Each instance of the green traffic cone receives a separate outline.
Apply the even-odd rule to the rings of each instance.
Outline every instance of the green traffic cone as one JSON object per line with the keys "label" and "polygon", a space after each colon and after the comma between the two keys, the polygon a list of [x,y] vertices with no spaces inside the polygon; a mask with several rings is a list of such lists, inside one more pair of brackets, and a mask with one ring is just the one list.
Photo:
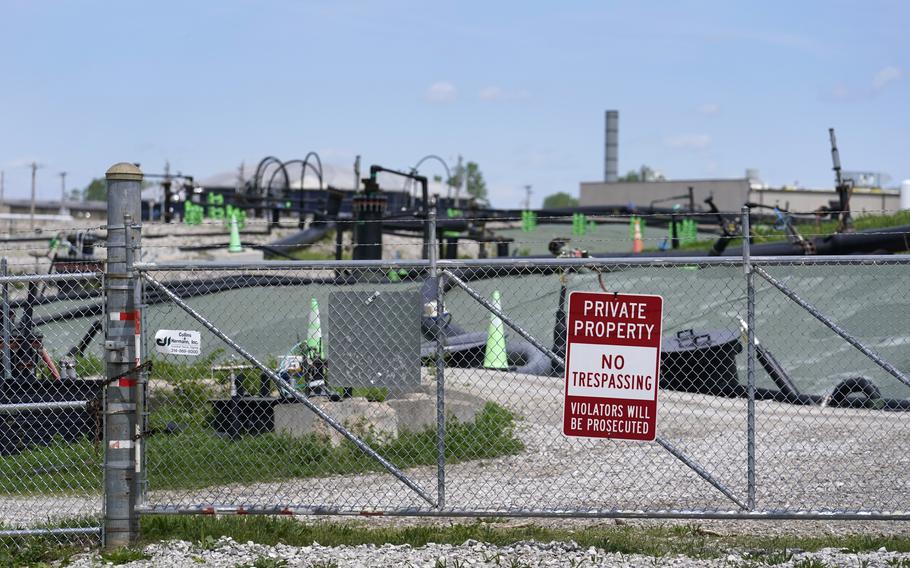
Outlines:
{"label": "green traffic cone", "polygon": [[[484,360],[484,368],[493,369],[505,369],[509,367],[505,340],[504,325],[501,318],[492,313],[489,327]],[[497,290],[493,292],[492,303],[497,310],[501,310],[501,293]]]}
{"label": "green traffic cone", "polygon": [[317,353],[319,357],[325,358],[325,350],[322,338],[318,300],[315,297],[311,299],[311,306],[308,318],[308,323],[306,339],[306,346],[308,351],[312,353]]}
{"label": "green traffic cone", "polygon": [[233,213],[231,217],[230,234],[230,238],[228,252],[235,253],[244,251],[240,240],[239,230],[236,213]]}

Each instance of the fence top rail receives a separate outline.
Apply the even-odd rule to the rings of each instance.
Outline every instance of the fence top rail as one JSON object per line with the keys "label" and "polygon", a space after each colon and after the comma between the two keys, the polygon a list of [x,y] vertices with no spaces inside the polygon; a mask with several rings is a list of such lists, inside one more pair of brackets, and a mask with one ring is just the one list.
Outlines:
{"label": "fence top rail", "polygon": [[429,267],[429,261],[425,259],[419,260],[390,260],[312,260],[290,261],[174,261],[160,263],[150,262],[133,264],[133,268],[138,271],[143,272],[174,271],[196,271],[200,270],[223,271],[266,270],[328,270],[344,268],[424,268]]}
{"label": "fence top rail", "polygon": [[80,272],[76,273],[63,273],[41,274],[22,274],[16,275],[0,276],[0,284],[6,283],[27,282],[60,281],[98,279],[102,277],[103,273],[99,272]]}
{"label": "fence top rail", "polygon": [[[645,266],[684,266],[699,265],[740,266],[743,262],[742,256],[708,256],[626,257],[599,257],[593,256],[584,258],[549,258],[541,257],[447,260],[439,260],[437,265],[441,268],[499,266],[590,266],[594,265]],[[749,261],[753,264],[769,265],[842,264],[910,264],[910,255],[823,255],[819,256],[751,256]]]}
{"label": "fence top rail", "polygon": [[[738,256],[692,256],[642,257],[631,256],[627,257],[596,257],[574,258],[535,257],[447,260],[438,260],[437,265],[441,270],[465,267],[553,267],[622,266],[656,267],[667,266],[741,266],[744,260]],[[431,263],[427,259],[409,260],[312,260],[290,261],[175,261],[159,263],[135,263],[134,268],[141,272],[175,271],[315,270],[389,268],[419,269],[429,267]],[[910,264],[910,255],[827,255],[823,256],[754,256],[749,259],[752,264],[769,266],[842,264],[849,265],[888,265]],[[70,275],[69,278],[90,277],[95,274]],[[22,279],[36,279],[36,277],[6,277]]]}

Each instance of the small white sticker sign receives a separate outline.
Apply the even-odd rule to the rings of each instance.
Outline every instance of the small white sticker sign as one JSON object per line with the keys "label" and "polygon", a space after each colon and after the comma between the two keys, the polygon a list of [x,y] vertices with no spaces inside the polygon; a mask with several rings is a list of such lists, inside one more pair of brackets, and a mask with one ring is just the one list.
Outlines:
{"label": "small white sticker sign", "polygon": [[196,331],[182,330],[158,330],[155,335],[155,346],[158,353],[165,354],[191,356],[197,356],[201,354],[201,337],[200,332]]}

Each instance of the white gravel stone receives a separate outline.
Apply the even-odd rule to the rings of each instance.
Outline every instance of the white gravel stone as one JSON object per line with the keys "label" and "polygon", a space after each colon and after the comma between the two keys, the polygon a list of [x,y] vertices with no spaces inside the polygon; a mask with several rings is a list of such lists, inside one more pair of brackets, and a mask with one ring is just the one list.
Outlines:
{"label": "white gravel stone", "polygon": [[[714,559],[700,559],[677,555],[658,558],[633,554],[609,553],[594,547],[583,549],[573,542],[552,542],[522,541],[509,546],[499,546],[471,541],[456,546],[435,544],[414,548],[407,545],[372,545],[325,547],[315,543],[311,546],[297,547],[284,545],[268,546],[248,542],[241,544],[222,536],[211,549],[201,549],[185,541],[173,541],[151,544],[143,550],[150,558],[121,565],[128,567],[160,566],[230,568],[249,565],[264,558],[292,567],[410,567],[426,566],[432,568],[474,566],[482,567],[613,566],[651,567],[658,566],[701,566],[724,567],[759,564],[745,552],[734,551]],[[802,565],[815,560],[829,566],[896,566],[910,563],[910,553],[887,552],[883,548],[875,552],[853,553],[829,548],[810,553],[796,552],[785,562],[777,565],[785,568]],[[69,566],[87,568],[102,564],[99,553],[87,553],[74,558]]]}

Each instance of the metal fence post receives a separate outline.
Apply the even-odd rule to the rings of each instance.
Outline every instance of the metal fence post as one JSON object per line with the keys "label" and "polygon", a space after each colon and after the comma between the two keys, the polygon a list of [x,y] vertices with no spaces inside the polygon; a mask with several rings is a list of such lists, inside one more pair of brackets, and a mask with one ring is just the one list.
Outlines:
{"label": "metal fence post", "polygon": [[436,290],[435,323],[435,337],[436,343],[435,362],[437,429],[437,509],[443,509],[445,505],[445,455],[446,451],[445,438],[445,397],[444,378],[445,352],[443,328],[445,311],[444,306],[444,289],[443,276],[438,269],[439,240],[437,230],[437,212],[435,204],[429,208],[428,217],[428,232],[430,240],[429,253],[429,265],[430,278],[435,280]]}
{"label": "metal fence post", "polygon": [[[2,289],[2,297],[3,311],[2,315],[3,321],[2,335],[3,345],[2,352],[3,374],[4,379],[8,381],[12,380],[11,367],[11,362],[10,339],[11,327],[10,320],[11,314],[9,300],[9,287],[7,283],[4,283]],[[8,276],[8,269],[7,258],[3,257],[0,261],[0,273],[4,276]]]}
{"label": "metal fence post", "polygon": [[118,162],[106,172],[108,195],[107,260],[105,278],[105,352],[107,385],[105,391],[104,418],[104,507],[103,544],[108,550],[133,544],[138,536],[139,522],[136,505],[140,463],[139,398],[140,387],[137,367],[139,362],[140,286],[131,265],[139,253],[141,212],[140,197],[142,172],[136,165]]}
{"label": "metal fence post", "polygon": [[742,232],[742,240],[743,268],[746,282],[747,294],[747,455],[747,506],[750,511],[755,509],[755,369],[755,301],[754,278],[751,262],[751,246],[750,214],[748,206],[743,206],[741,226]]}

